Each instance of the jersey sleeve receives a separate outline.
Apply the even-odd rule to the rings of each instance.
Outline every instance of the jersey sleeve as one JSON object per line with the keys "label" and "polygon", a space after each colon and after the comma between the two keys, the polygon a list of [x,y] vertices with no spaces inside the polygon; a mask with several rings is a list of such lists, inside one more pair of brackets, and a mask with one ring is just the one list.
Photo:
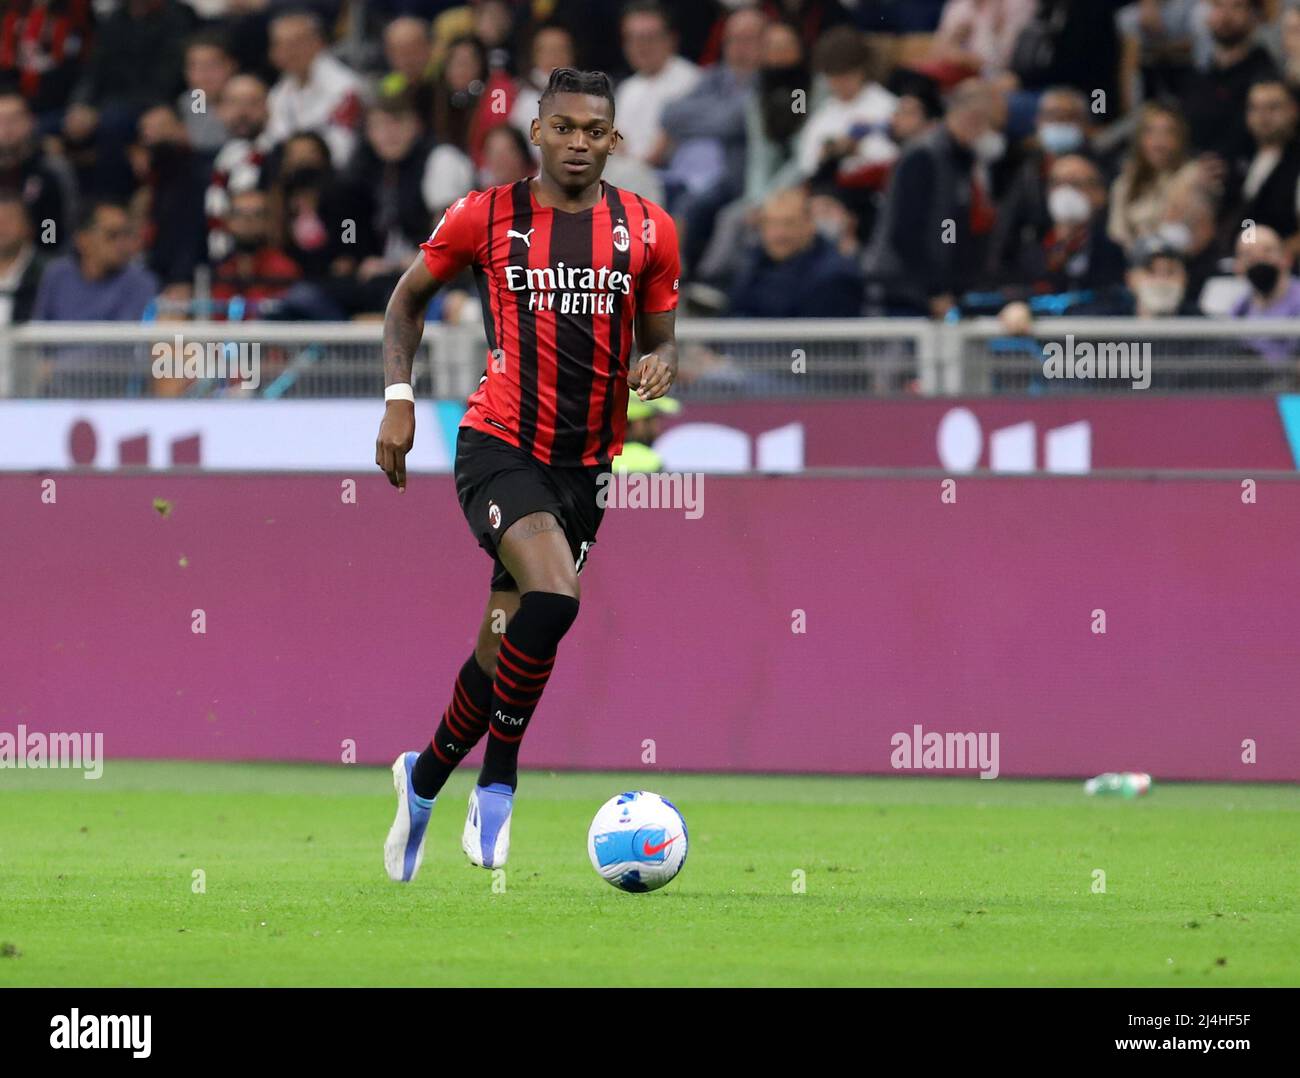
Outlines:
{"label": "jersey sleeve", "polygon": [[485,234],[486,222],[480,223],[479,200],[472,194],[456,200],[444,213],[427,240],[421,244],[422,257],[432,277],[441,282],[449,280],[475,261],[479,238]]}
{"label": "jersey sleeve", "polygon": [[654,227],[648,230],[650,251],[638,283],[638,310],[647,313],[665,312],[677,309],[680,271],[678,240],[675,225],[671,216],[657,206],[650,205],[647,222]]}

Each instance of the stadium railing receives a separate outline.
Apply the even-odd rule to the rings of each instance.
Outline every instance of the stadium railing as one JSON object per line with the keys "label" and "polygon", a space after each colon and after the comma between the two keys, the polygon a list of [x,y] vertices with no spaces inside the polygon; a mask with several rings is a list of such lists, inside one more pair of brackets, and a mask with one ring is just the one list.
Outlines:
{"label": "stadium railing", "polygon": [[[922,319],[748,320],[682,318],[677,325],[682,360],[675,394],[687,400],[916,395],[1052,394],[1130,390],[1149,361],[1151,391],[1278,392],[1300,390],[1300,320],[1218,321],[1199,319],[1054,318],[1037,320],[1033,336],[1011,337],[995,318],[940,323]],[[369,397],[382,394],[379,322],[335,323],[159,321],[146,323],[46,323],[0,328],[0,397],[118,398],[147,396],[305,398]],[[485,367],[485,345],[481,326],[429,325],[412,371],[417,393],[452,400],[471,393]],[[1089,356],[1113,369],[1111,377],[1077,377],[1079,361]],[[1046,359],[1060,356],[1062,367],[1055,375]]]}

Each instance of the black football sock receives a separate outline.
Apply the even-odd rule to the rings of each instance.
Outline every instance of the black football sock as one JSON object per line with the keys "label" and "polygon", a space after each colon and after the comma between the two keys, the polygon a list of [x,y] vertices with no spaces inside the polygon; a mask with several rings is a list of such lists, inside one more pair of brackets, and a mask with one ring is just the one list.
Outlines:
{"label": "black football sock", "polygon": [[579,601],[561,593],[529,592],[522,595],[519,610],[510,622],[502,639],[493,686],[488,739],[478,785],[507,784],[513,791],[517,785],[517,764],[520,744],[550,675],[559,642],[577,617]]}
{"label": "black football sock", "polygon": [[492,702],[493,683],[472,654],[458,673],[451,702],[445,711],[433,738],[412,767],[412,786],[416,795],[428,799],[436,797],[450,775],[487,731],[489,710]]}

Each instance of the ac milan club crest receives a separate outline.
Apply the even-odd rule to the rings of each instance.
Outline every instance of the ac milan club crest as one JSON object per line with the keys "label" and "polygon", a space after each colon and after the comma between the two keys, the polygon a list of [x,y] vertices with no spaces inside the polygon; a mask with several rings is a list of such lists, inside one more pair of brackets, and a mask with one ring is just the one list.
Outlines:
{"label": "ac milan club crest", "polygon": [[488,510],[489,523],[494,530],[499,528],[501,521],[501,511],[495,502],[490,502]]}
{"label": "ac milan club crest", "polygon": [[630,235],[629,231],[624,223],[620,222],[614,228],[612,234],[612,238],[615,249],[621,252],[626,252],[630,246]]}

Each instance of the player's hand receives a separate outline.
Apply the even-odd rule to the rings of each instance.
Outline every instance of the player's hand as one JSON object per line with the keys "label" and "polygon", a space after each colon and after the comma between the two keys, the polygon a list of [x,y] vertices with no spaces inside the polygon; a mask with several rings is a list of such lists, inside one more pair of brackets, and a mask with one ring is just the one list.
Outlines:
{"label": "player's hand", "polygon": [[413,446],[415,427],[414,403],[404,400],[387,401],[376,444],[376,464],[385,472],[393,486],[403,493],[406,485],[406,455]]}
{"label": "player's hand", "polygon": [[634,389],[641,400],[649,400],[663,396],[673,384],[676,376],[676,365],[665,361],[655,352],[643,356],[629,372],[628,379],[629,386]]}

